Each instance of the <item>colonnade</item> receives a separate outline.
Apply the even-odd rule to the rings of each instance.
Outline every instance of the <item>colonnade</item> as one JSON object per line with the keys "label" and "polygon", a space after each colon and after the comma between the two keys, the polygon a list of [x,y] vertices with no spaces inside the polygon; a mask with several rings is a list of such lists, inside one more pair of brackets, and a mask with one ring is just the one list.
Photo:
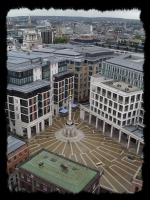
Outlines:
{"label": "colonnade", "polygon": [[[103,122],[102,132],[104,136],[105,131],[106,123],[110,125],[111,127],[110,134],[110,138],[114,137],[113,136],[113,132],[114,128],[117,128],[112,124],[108,123],[106,120],[98,118],[98,116],[95,116],[96,120],[95,121],[95,127],[97,130],[98,126],[98,120],[102,120]],[[85,110],[81,108],[80,111],[80,117],[83,121],[85,118],[85,112],[88,112],[89,114],[89,119],[88,121],[90,125],[91,123],[92,114],[90,112],[86,111]],[[127,138],[128,138],[127,145],[127,149],[129,149],[131,140],[131,135],[130,135],[126,133],[126,131],[123,133],[127,134]],[[136,138],[137,149],[136,154],[140,153],[139,152],[140,146],[141,141],[137,139]],[[123,131],[122,131],[118,129],[119,130],[119,134],[118,143],[121,143],[121,139]]]}

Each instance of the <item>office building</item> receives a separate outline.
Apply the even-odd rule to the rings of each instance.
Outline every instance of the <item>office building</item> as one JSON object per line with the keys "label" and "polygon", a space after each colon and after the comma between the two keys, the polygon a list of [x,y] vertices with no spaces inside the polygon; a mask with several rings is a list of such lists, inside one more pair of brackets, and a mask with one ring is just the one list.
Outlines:
{"label": "office building", "polygon": [[81,106],[81,111],[80,116],[83,120],[85,117],[85,112],[89,112],[89,123],[91,123],[91,115],[95,120],[96,124],[95,125],[97,129],[99,123],[103,123],[103,134],[105,133],[105,129],[106,123],[110,128],[110,137],[112,137],[113,132],[114,128],[118,130],[118,142],[120,142],[122,134],[126,136],[128,140],[127,147],[128,149],[130,145],[130,139],[137,143],[137,155],[139,152],[140,143],[143,147],[144,142],[143,137],[143,126],[144,128],[143,119],[144,114],[143,105],[143,101],[142,97],[143,93],[143,78],[142,67],[144,59],[143,59],[142,55],[134,54],[127,54],[119,57],[113,58],[102,62],[101,74],[96,74],[91,77],[90,88],[90,103],[88,107],[84,106]]}

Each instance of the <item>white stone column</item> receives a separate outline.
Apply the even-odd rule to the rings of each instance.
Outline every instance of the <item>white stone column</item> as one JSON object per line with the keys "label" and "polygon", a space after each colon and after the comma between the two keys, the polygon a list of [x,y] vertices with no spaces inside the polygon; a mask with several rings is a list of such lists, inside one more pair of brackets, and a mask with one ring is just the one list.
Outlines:
{"label": "white stone column", "polygon": [[96,117],[96,126],[95,126],[97,130],[98,122],[98,117]]}
{"label": "white stone column", "polygon": [[44,122],[44,120],[42,120],[41,123],[41,127],[42,131],[43,131],[45,127]]}
{"label": "white stone column", "polygon": [[83,109],[83,121],[85,118],[85,111]]}
{"label": "white stone column", "polygon": [[80,107],[80,119],[82,119],[82,109]]}
{"label": "white stone column", "polygon": [[39,130],[39,123],[37,123],[36,126],[36,132],[38,135],[40,131]]}
{"label": "white stone column", "polygon": [[119,134],[119,138],[118,142],[120,143],[121,141],[121,137],[122,133],[120,129]]}
{"label": "white stone column", "polygon": [[105,132],[105,121],[103,119],[103,135]]}
{"label": "white stone column", "polygon": [[31,137],[31,127],[28,127],[27,130],[27,134],[29,140]]}
{"label": "white stone column", "polygon": [[20,182],[19,173],[19,169],[18,168],[14,169],[16,170],[16,172],[18,180],[18,189],[20,189]]}
{"label": "white stone column", "polygon": [[128,139],[127,148],[128,150],[130,143],[130,137],[132,136],[128,135]]}
{"label": "white stone column", "polygon": [[138,141],[137,152],[136,152],[138,155],[140,146],[140,141]]}
{"label": "white stone column", "polygon": [[48,121],[49,119],[49,128],[51,125],[51,118],[49,117]]}
{"label": "white stone column", "polygon": [[111,129],[110,136],[112,139],[113,129],[113,125],[111,125]]}
{"label": "white stone column", "polygon": [[13,126],[11,120],[10,121],[10,129],[11,133],[13,130]]}
{"label": "white stone column", "polygon": [[36,191],[34,189],[34,180],[33,179],[34,177],[31,173],[31,180],[32,192]]}
{"label": "white stone column", "polygon": [[91,124],[91,113],[89,113],[89,124]]}

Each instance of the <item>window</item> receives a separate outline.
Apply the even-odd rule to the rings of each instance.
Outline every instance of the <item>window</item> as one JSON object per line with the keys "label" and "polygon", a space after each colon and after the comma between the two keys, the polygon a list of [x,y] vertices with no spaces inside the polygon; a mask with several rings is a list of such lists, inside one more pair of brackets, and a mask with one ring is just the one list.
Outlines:
{"label": "window", "polygon": [[25,155],[27,152],[26,148],[24,151]]}
{"label": "window", "polygon": [[47,191],[47,188],[44,184],[43,186],[43,190],[46,191]]}
{"label": "window", "polygon": [[40,182],[36,181],[36,186],[39,187],[39,183]]}
{"label": "window", "polygon": [[16,160],[16,156],[14,156],[14,160]]}
{"label": "window", "polygon": [[137,187],[135,187],[135,192],[138,192],[139,190],[139,188]]}
{"label": "window", "polygon": [[21,178],[25,179],[24,178],[24,174],[21,173]]}
{"label": "window", "polygon": [[22,153],[19,153],[19,157],[22,157]]}
{"label": "window", "polygon": [[12,168],[9,169],[9,174],[12,174]]}
{"label": "window", "polygon": [[27,181],[30,182],[30,179],[28,175],[27,177]]}
{"label": "window", "polygon": [[11,164],[11,160],[9,160],[7,161],[8,165]]}

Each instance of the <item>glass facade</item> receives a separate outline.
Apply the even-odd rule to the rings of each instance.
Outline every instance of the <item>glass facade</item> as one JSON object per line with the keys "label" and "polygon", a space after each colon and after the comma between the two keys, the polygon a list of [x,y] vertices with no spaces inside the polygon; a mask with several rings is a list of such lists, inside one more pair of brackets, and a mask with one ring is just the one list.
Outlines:
{"label": "glass facade", "polygon": [[29,70],[22,72],[18,72],[8,71],[8,78],[7,76],[8,83],[14,84],[17,85],[23,85],[28,83],[33,82],[33,69],[30,70]]}

